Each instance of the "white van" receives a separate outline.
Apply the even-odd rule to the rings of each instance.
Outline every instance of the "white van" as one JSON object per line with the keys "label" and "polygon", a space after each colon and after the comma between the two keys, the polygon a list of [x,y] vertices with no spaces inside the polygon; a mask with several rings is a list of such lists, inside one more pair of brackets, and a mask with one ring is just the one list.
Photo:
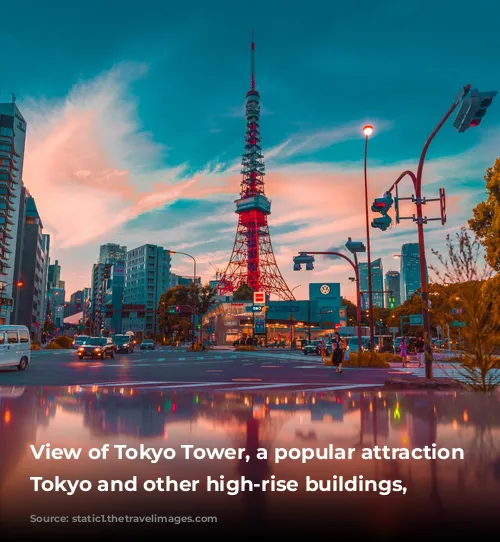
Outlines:
{"label": "white van", "polygon": [[30,342],[30,334],[28,328],[24,326],[10,325],[0,325],[0,367],[16,366],[20,370],[24,370],[30,362],[31,357]]}

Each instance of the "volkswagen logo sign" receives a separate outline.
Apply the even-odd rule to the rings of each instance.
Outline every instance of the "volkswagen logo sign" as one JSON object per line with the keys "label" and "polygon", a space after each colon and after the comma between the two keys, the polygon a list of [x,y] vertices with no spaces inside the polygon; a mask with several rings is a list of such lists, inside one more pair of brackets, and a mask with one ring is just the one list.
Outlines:
{"label": "volkswagen logo sign", "polygon": [[330,286],[325,284],[320,287],[320,290],[321,294],[326,295],[328,295],[330,292]]}

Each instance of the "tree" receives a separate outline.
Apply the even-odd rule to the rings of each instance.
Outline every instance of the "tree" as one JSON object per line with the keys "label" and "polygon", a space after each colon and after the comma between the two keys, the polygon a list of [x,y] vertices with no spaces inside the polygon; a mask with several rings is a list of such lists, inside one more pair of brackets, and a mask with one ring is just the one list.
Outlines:
{"label": "tree", "polygon": [[353,325],[357,324],[357,306],[349,300],[345,298],[341,297],[341,306],[347,307],[346,308],[346,317],[347,325]]}
{"label": "tree", "polygon": [[466,228],[462,228],[456,235],[456,241],[447,235],[447,253],[446,257],[433,250],[443,269],[432,268],[445,290],[452,289],[447,297],[448,312],[451,313],[452,309],[462,309],[462,314],[453,316],[457,320],[465,325],[461,329],[465,344],[463,359],[458,371],[461,378],[470,389],[486,392],[493,391],[500,383],[500,360],[497,355],[500,344],[500,282],[497,277],[492,277],[492,269],[488,266],[480,267],[481,245],[477,238],[472,238]]}
{"label": "tree", "polygon": [[[215,303],[215,289],[211,288],[209,284],[202,285],[196,284],[191,284],[188,286],[181,285],[168,289],[160,298],[158,313],[159,328],[165,337],[171,336],[173,339],[174,336],[180,340],[188,340],[192,327],[191,317],[193,304],[193,296],[195,296],[196,308],[196,314],[201,315],[207,312],[210,307]],[[180,306],[182,311],[179,315],[170,311],[176,306]]]}
{"label": "tree", "polygon": [[253,302],[253,296],[254,292],[246,283],[242,283],[238,289],[233,293],[233,299],[236,301],[247,301],[252,300]]}
{"label": "tree", "polygon": [[485,256],[488,263],[494,271],[500,271],[500,158],[496,160],[493,167],[488,169],[484,178],[486,182],[487,199],[476,206],[473,211],[473,218],[469,220],[469,226],[476,235],[484,247],[486,252]]}

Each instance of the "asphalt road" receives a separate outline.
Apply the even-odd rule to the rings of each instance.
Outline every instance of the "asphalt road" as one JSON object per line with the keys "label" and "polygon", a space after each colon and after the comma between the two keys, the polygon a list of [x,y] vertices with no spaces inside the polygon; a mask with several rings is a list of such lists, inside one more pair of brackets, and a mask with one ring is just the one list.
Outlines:
{"label": "asphalt road", "polygon": [[326,391],[338,389],[379,387],[390,377],[400,373],[402,369],[345,368],[342,374],[336,373],[334,368],[322,366],[321,358],[314,356],[304,356],[301,351],[294,352],[283,350],[252,352],[219,351],[195,352],[163,348],[155,351],[136,351],[132,354],[116,354],[114,359],[79,361],[75,351],[34,351],[30,365],[23,372],[10,368],[0,369],[0,386],[45,385],[73,385],[109,387],[124,386],[171,390],[203,390],[207,391],[276,389],[300,391]]}

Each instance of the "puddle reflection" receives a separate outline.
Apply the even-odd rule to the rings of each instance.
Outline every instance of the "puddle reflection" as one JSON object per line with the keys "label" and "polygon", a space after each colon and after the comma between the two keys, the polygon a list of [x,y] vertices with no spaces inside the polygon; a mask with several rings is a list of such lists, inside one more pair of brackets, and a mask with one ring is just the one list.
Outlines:
{"label": "puddle reflection", "polygon": [[[72,387],[36,389],[0,388],[0,472],[1,520],[7,525],[27,527],[26,513],[44,515],[58,510],[58,514],[154,513],[219,515],[219,523],[238,522],[242,525],[272,525],[285,518],[288,526],[314,522],[333,510],[352,515],[353,507],[363,506],[365,526],[386,533],[431,521],[441,522],[461,514],[484,522],[493,517],[500,497],[500,401],[498,396],[487,397],[454,393],[418,392],[392,393],[358,391],[310,395],[287,393],[269,395],[141,392],[126,388],[106,389]],[[234,479],[243,476],[258,484],[273,475],[278,479],[303,481],[308,476],[321,480],[331,480],[334,475],[350,478],[361,475],[372,480],[401,479],[408,489],[407,494],[397,493],[382,497],[373,493],[283,493],[247,492],[232,496],[213,492],[78,494],[71,497],[54,493],[34,493],[29,478],[35,476],[91,480],[94,485],[100,479],[127,479],[135,474],[140,480],[169,476],[178,480],[216,478]],[[245,447],[252,457],[260,447],[270,451],[270,459],[245,461],[186,460],[179,455],[173,460],[157,462],[120,460],[93,461],[85,457],[78,461],[34,460],[28,446],[48,443],[53,447],[101,447],[104,443],[179,448],[183,443],[203,448]],[[464,461],[421,460],[399,460],[365,461],[356,453],[352,461],[310,461],[305,464],[288,460],[275,464],[272,460],[272,451],[277,448],[363,447],[384,446],[410,448],[421,448],[436,443],[438,447],[461,448],[466,452]]]}

